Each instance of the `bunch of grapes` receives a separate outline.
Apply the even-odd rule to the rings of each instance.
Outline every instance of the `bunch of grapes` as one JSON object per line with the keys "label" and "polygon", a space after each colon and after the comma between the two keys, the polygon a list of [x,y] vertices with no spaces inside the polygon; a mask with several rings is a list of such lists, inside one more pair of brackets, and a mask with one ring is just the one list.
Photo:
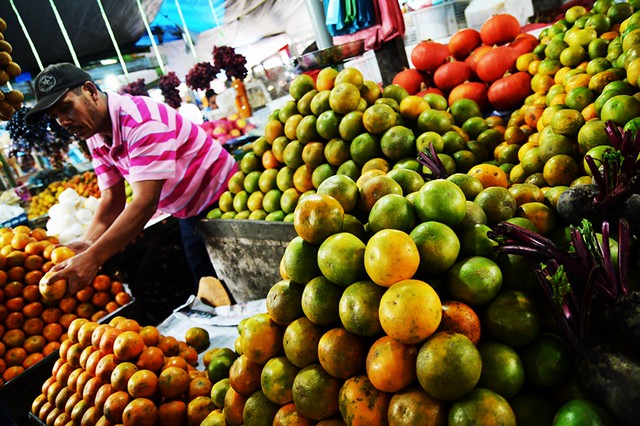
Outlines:
{"label": "bunch of grapes", "polygon": [[9,156],[16,156],[20,153],[28,155],[34,150],[50,158],[54,164],[54,167],[61,166],[63,155],[68,149],[69,144],[73,141],[74,136],[57,123],[57,121],[48,115],[44,115],[34,124],[27,124],[24,118],[31,108],[27,107],[22,107],[13,114],[6,127],[12,142],[9,151]]}
{"label": "bunch of grapes", "polygon": [[247,61],[245,56],[240,54],[236,54],[234,48],[227,46],[214,46],[213,53],[213,57],[215,66],[225,71],[226,77],[230,80],[233,78],[240,80],[244,80],[248,73],[246,66]]}
{"label": "bunch of grapes", "polygon": [[140,78],[135,81],[131,82],[126,85],[122,86],[119,90],[119,94],[128,94],[136,96],[149,96],[149,94],[145,84],[145,78]]}
{"label": "bunch of grapes", "polygon": [[176,72],[169,72],[169,73],[160,77],[159,87],[164,98],[166,103],[170,106],[174,108],[179,108],[182,101],[177,88],[181,82],[175,73]]}
{"label": "bunch of grapes", "polygon": [[220,70],[219,68],[215,67],[210,62],[202,62],[195,64],[186,76],[186,83],[191,89],[198,90],[207,90],[210,86],[210,82],[213,80]]}

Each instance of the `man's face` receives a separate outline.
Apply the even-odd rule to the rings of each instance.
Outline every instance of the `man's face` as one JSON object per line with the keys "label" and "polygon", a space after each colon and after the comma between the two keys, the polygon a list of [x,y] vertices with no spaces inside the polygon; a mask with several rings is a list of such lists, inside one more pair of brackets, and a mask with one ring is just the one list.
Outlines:
{"label": "man's face", "polygon": [[212,97],[208,98],[208,104],[210,109],[216,109],[218,108],[217,101],[217,96],[210,96]]}
{"label": "man's face", "polygon": [[61,126],[74,135],[82,139],[87,139],[94,135],[98,132],[97,124],[99,119],[96,105],[89,91],[83,88],[78,95],[78,90],[70,90],[55,104],[46,112],[56,119]]}

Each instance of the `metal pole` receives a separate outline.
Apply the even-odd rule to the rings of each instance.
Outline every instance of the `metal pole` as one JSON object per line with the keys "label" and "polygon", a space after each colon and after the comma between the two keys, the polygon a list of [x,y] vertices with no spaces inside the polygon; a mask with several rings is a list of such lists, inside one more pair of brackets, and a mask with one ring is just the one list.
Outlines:
{"label": "metal pole", "polygon": [[10,0],[11,6],[15,14],[21,28],[27,40],[33,54],[41,71],[44,67],[38,53],[32,40],[28,32],[19,12],[18,11],[14,3],[14,0]]}
{"label": "metal pole", "polygon": [[140,0],[136,0],[137,5],[144,24],[148,35],[150,39],[155,55],[160,68],[163,75],[166,73],[165,66],[161,57],[157,44],[156,44],[154,35],[152,34],[150,26],[147,18],[145,14],[142,6]]}
{"label": "metal pole", "polygon": [[188,44],[195,59],[196,63],[199,62],[198,58],[197,53],[195,50],[194,44],[192,40],[185,20],[178,0],[175,0],[175,4],[180,18],[182,23],[186,39]]}
{"label": "metal pole", "polygon": [[316,43],[319,50],[325,49],[333,46],[333,40],[326,27],[324,8],[321,0],[304,0],[311,20],[316,38]]}
{"label": "metal pole", "polygon": [[49,0],[50,5],[56,18],[56,20],[64,38],[73,59],[75,65],[80,68],[80,63],[77,56],[70,39],[63,22],[53,0]]}
{"label": "metal pole", "polygon": [[209,5],[211,12],[213,16],[215,25],[218,26],[220,25],[217,14],[216,13],[213,4],[212,0],[208,0]]}
{"label": "metal pole", "polygon": [[129,81],[129,74],[127,69],[126,64],[120,50],[108,18],[105,11],[101,0],[97,0],[97,1],[101,14],[106,26],[113,45],[115,49],[121,66],[127,82]]}

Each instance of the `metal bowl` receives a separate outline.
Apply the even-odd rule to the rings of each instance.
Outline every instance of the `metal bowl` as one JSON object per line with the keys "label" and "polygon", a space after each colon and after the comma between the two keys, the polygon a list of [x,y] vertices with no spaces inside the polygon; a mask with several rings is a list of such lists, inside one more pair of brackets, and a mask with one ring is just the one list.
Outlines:
{"label": "metal bowl", "polygon": [[365,51],[363,39],[355,41],[308,53],[294,59],[295,61],[300,68],[306,71],[314,69],[327,67],[333,65],[339,64],[350,58],[362,55]]}

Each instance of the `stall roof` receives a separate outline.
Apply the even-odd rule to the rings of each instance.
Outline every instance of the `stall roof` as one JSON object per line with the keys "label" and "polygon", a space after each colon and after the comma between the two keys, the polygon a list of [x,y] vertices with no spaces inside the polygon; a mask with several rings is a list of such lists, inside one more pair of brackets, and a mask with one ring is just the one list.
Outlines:
{"label": "stall roof", "polygon": [[[292,27],[309,29],[309,21],[303,0],[140,0],[157,42],[162,43],[183,38],[184,28],[177,3],[192,38],[217,27],[233,29],[234,37],[224,37],[225,43],[234,47],[275,34],[290,31]],[[99,1],[102,4],[120,48],[126,53],[148,49],[150,42],[135,0],[54,0],[56,7],[81,64],[108,57],[114,57],[116,53],[99,8]],[[28,80],[40,70],[35,57],[13,9],[12,3],[20,15],[44,66],[61,61],[73,62],[73,58],[68,48],[49,0],[1,0],[0,5],[0,15],[8,24],[4,36],[13,46],[13,59],[24,69],[17,81]]]}

